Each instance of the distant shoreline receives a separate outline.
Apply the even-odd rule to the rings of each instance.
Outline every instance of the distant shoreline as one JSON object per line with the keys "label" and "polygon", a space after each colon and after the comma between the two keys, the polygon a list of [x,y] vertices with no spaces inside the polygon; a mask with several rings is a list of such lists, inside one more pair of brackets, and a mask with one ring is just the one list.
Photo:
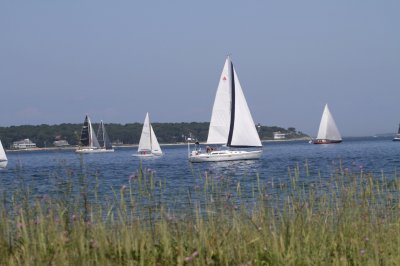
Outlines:
{"label": "distant shoreline", "polygon": [[[78,146],[68,146],[64,147],[41,147],[25,149],[6,149],[6,152],[22,152],[41,151],[47,151],[68,150],[74,150],[78,148]],[[275,140],[263,140],[261,141],[262,143],[267,142],[286,142],[295,141],[308,140],[311,138],[307,138],[306,137],[302,138],[289,139]],[[117,145],[113,146],[114,148],[119,149],[130,148],[134,148],[138,147],[138,144],[127,144],[125,145]],[[168,143],[160,144],[160,146],[178,146],[187,145],[187,142],[180,142],[178,143]],[[206,142],[201,142],[199,143],[206,146]]]}
{"label": "distant shoreline", "polygon": [[[7,152],[17,152],[32,151],[61,150],[74,150],[78,148],[80,146],[66,146],[64,147],[41,147],[25,149],[6,149]],[[283,142],[298,141],[302,141],[302,140],[306,141],[311,139],[308,137],[301,137],[303,138],[283,139],[276,140],[272,139],[267,139],[261,140],[262,143],[267,142]],[[113,147],[117,149],[124,148],[134,148],[138,147],[138,144],[125,144],[121,145],[113,145]],[[176,146],[187,145],[187,142],[180,142],[178,143],[165,143],[159,145],[161,146]],[[200,144],[204,145],[208,144],[205,142],[200,142]]]}

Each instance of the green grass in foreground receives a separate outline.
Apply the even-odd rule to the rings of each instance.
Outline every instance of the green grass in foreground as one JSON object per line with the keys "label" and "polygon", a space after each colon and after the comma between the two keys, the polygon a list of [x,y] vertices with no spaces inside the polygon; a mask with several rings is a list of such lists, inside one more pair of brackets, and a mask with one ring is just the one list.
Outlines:
{"label": "green grass in foreground", "polygon": [[301,178],[299,168],[289,169],[290,182],[278,184],[256,181],[251,199],[243,200],[240,183],[234,185],[234,189],[213,178],[203,177],[204,187],[193,192],[203,200],[190,203],[192,207],[178,213],[161,204],[149,204],[155,197],[156,191],[162,191],[164,183],[141,172],[137,179],[133,179],[129,186],[115,193],[115,200],[104,205],[99,198],[90,203],[82,194],[72,201],[48,198],[17,203],[18,193],[14,193],[14,199],[10,206],[3,203],[0,207],[0,265],[207,265],[400,265],[400,257],[399,180],[387,181],[384,176],[376,177],[362,173],[354,174],[338,170],[330,177],[306,186],[300,181],[308,178],[306,173]]}

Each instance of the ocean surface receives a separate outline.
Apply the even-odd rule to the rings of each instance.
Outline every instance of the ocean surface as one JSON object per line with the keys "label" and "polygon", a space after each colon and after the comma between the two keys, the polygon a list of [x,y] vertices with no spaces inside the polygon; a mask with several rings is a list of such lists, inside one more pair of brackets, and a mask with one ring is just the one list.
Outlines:
{"label": "ocean surface", "polygon": [[368,138],[345,138],[342,144],[326,145],[313,145],[305,141],[263,142],[263,154],[261,160],[249,161],[215,162],[190,164],[187,159],[188,151],[187,145],[162,146],[164,156],[157,158],[143,158],[132,156],[137,150],[133,148],[117,148],[114,153],[78,155],[71,150],[8,152],[9,163],[5,169],[0,169],[0,194],[10,195],[23,187],[29,189],[31,195],[44,196],[62,192],[65,187],[66,180],[81,186],[84,178],[88,184],[89,190],[98,190],[100,197],[112,197],[138,177],[140,171],[153,176],[155,181],[163,183],[164,191],[162,200],[175,202],[202,187],[205,181],[205,177],[217,180],[230,180],[234,188],[240,182],[242,188],[250,190],[257,180],[265,183],[278,182],[285,183],[290,182],[290,177],[297,168],[301,180],[306,183],[328,181],[337,170],[356,173],[372,173],[375,178],[381,178],[383,174],[388,180],[397,178],[400,167],[400,142],[392,142],[391,138],[375,137]]}

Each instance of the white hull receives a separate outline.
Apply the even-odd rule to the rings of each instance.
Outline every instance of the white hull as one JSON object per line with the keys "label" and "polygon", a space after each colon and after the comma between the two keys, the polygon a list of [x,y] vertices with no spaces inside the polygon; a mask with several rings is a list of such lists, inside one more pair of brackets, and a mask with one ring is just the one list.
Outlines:
{"label": "white hull", "polygon": [[74,151],[77,153],[85,154],[92,153],[105,153],[114,152],[114,149],[99,149],[85,148],[81,148],[83,149],[78,149]]}
{"label": "white hull", "polygon": [[189,159],[190,162],[211,162],[223,161],[246,160],[255,160],[260,158],[262,154],[262,150],[254,151],[237,151],[223,150],[221,151],[215,151],[208,153],[198,153],[194,151],[190,156]]}

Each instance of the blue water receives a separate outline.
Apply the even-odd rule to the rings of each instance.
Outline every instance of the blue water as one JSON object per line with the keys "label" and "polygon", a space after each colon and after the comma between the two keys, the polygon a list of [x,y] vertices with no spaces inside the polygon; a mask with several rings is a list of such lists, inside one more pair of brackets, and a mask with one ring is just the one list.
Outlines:
{"label": "blue water", "polygon": [[[397,178],[397,169],[400,169],[400,143],[392,142],[390,138],[374,138],[352,138],[344,139],[344,143],[332,145],[312,145],[305,141],[275,142],[264,143],[263,154],[261,160],[190,164],[187,159],[187,146],[163,146],[164,156],[152,159],[142,159],[130,155],[137,151],[133,148],[124,148],[116,149],[114,153],[94,154],[79,155],[70,150],[66,151],[37,151],[8,153],[9,162],[7,168],[0,170],[0,192],[9,195],[24,186],[28,187],[33,195],[51,195],[55,193],[60,193],[67,179],[79,186],[84,176],[91,184],[89,190],[97,186],[100,193],[112,197],[114,191],[118,191],[124,186],[137,177],[139,169],[152,174],[159,180],[165,183],[165,192],[163,196],[164,201],[175,201],[182,196],[186,197],[190,193],[203,186],[205,176],[218,180],[227,179],[232,180],[233,185],[240,182],[243,187],[257,179],[257,174],[262,182],[271,182],[276,179],[283,183],[290,182],[289,177],[295,167],[299,169],[301,178],[307,182],[312,182],[316,180],[328,180],[336,170],[340,168],[344,171],[353,172],[373,173],[379,179],[383,172],[387,179]],[[307,166],[309,175],[305,175]]]}

